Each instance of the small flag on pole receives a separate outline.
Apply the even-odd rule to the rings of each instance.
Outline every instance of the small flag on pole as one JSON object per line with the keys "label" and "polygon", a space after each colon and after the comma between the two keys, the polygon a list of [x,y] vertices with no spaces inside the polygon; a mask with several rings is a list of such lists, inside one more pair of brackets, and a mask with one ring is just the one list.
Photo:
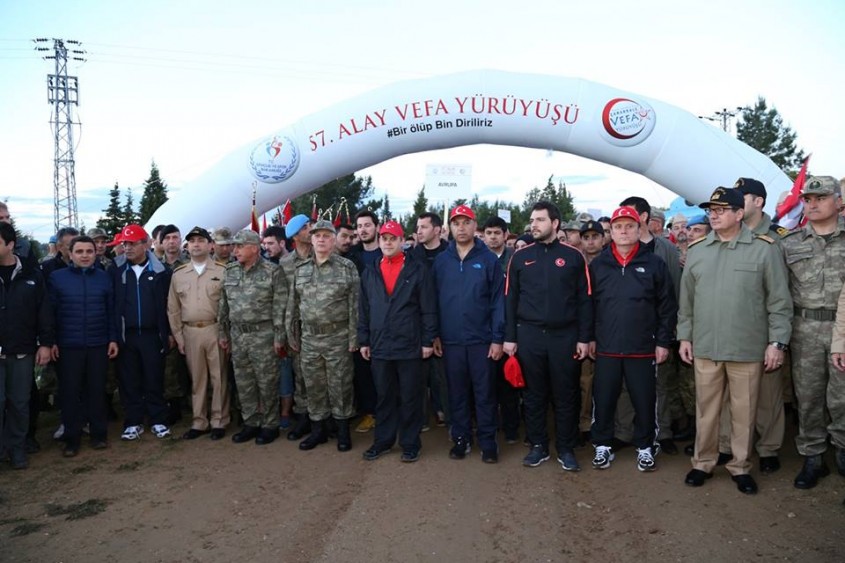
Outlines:
{"label": "small flag on pole", "polygon": [[259,226],[256,207],[256,189],[257,183],[253,182],[252,203],[250,223],[250,227],[254,232],[259,233]]}
{"label": "small flag on pole", "polygon": [[807,174],[808,163],[812,155],[810,153],[805,160],[800,171],[795,180],[793,186],[784,201],[777,206],[776,212],[774,220],[781,226],[789,230],[799,227],[802,219],[803,205],[801,197],[801,192],[803,189]]}

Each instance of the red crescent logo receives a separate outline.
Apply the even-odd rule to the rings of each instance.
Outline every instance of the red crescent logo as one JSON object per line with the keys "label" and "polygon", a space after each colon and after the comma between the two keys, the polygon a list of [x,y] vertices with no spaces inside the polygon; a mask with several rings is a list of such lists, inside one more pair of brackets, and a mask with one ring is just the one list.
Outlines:
{"label": "red crescent logo", "polygon": [[555,260],[555,265],[558,267],[562,267],[565,265],[565,261],[563,258],[559,258]]}

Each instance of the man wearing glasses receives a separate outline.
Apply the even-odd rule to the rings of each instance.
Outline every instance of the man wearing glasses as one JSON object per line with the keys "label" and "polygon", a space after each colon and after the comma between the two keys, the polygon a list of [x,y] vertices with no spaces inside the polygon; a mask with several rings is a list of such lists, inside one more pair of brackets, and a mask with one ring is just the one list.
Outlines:
{"label": "man wearing glasses", "polygon": [[707,211],[713,231],[690,246],[681,284],[680,306],[677,332],[681,360],[693,364],[695,373],[697,431],[691,471],[686,475],[685,484],[695,487],[703,485],[717,465],[719,424],[725,392],[730,393],[731,436],[730,440],[733,457],[726,465],[739,491],[745,494],[756,494],[757,485],[749,473],[752,466],[749,460],[752,444],[759,387],[763,372],[778,369],[783,363],[785,347],[791,336],[792,306],[786,269],[775,241],[767,235],[754,235],[744,223],[744,197],[739,190],[719,187],[701,207]]}
{"label": "man wearing glasses", "polygon": [[144,430],[145,415],[156,438],[164,439],[172,433],[166,424],[167,410],[163,396],[164,386],[164,358],[169,349],[170,329],[167,314],[167,303],[171,273],[148,249],[149,235],[140,225],[126,225],[119,235],[125,259],[118,259],[110,269],[115,290],[115,307],[121,334],[119,361],[119,388],[125,416],[124,430],[120,440],[129,441],[139,440]]}

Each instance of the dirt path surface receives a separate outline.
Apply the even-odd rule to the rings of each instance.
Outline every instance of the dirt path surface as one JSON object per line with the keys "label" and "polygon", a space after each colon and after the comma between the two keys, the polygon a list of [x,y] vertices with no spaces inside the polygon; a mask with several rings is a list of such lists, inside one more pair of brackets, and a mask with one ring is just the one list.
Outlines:
{"label": "dirt path surface", "polygon": [[812,491],[797,491],[791,483],[801,464],[789,441],[785,447],[782,470],[771,476],[757,476],[761,493],[752,498],[739,493],[723,467],[699,490],[682,484],[690,463],[684,455],[658,457],[659,471],[647,475],[636,471],[634,449],[621,450],[609,471],[588,469],[592,449],[582,448],[576,452],[585,469],[577,474],[564,473],[554,459],[533,470],[520,466],[526,450],[521,444],[503,446],[499,465],[483,465],[476,450],[464,461],[449,460],[446,429],[436,428],[423,435],[423,457],[415,464],[400,464],[398,450],[372,463],[360,459],[372,435],[353,434],[354,450],[344,454],[337,452],[333,442],[306,453],[284,439],[263,447],[207,439],[158,441],[147,432],[139,444],[114,441],[105,453],[84,448],[76,459],[61,459],[60,447],[42,431],[42,452],[32,457],[29,471],[13,472],[7,464],[0,465],[0,561],[63,562],[324,561],[333,562],[594,561],[844,561],[845,480],[835,472]]}

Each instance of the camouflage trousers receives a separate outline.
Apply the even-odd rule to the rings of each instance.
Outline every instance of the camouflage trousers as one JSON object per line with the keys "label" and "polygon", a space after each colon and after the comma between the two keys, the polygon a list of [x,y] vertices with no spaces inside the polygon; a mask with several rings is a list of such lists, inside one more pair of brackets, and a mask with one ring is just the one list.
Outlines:
{"label": "camouflage trousers", "polygon": [[232,359],[242,418],[246,426],[273,428],[278,428],[278,381],[279,377],[278,358],[274,350],[274,335],[271,327],[267,331],[246,333],[232,332]]}
{"label": "camouflage trousers", "polygon": [[792,373],[799,418],[799,431],[796,437],[796,445],[799,453],[803,456],[811,456],[823,453],[826,449],[827,434],[830,434],[834,445],[839,448],[845,448],[845,374],[836,370],[831,361],[830,346],[834,322],[811,320],[796,316],[793,321],[793,331],[790,346],[792,353]]}
{"label": "camouflage trousers", "polygon": [[184,389],[185,384],[189,378],[187,364],[184,356],[178,352],[178,348],[174,347],[167,354],[165,358],[164,379],[164,391],[163,396],[166,401],[171,401],[185,396]]}
{"label": "camouflage trousers", "polygon": [[682,362],[677,349],[673,347],[670,351],[667,361],[659,366],[658,370],[662,369],[668,371],[667,382],[667,397],[671,419],[678,420],[686,416],[694,417],[696,413],[695,400],[695,388],[694,371],[691,365]]}
{"label": "camouflage trousers", "polygon": [[595,372],[595,361],[590,359],[585,359],[581,364],[580,378],[581,406],[579,422],[579,430],[582,432],[589,432],[591,428],[593,419],[592,385]]}
{"label": "camouflage trousers", "polygon": [[347,419],[354,416],[353,364],[352,355],[349,351],[349,339],[346,329],[333,334],[321,335],[303,334],[300,353],[302,378],[307,396],[307,403],[309,418],[314,421],[320,421],[332,416],[337,419]]}
{"label": "camouflage trousers", "polygon": [[298,352],[294,352],[288,348],[288,355],[292,360],[292,365],[294,377],[294,393],[293,397],[294,401],[292,412],[299,415],[308,413],[308,398],[305,384],[302,373],[302,367],[301,354]]}

